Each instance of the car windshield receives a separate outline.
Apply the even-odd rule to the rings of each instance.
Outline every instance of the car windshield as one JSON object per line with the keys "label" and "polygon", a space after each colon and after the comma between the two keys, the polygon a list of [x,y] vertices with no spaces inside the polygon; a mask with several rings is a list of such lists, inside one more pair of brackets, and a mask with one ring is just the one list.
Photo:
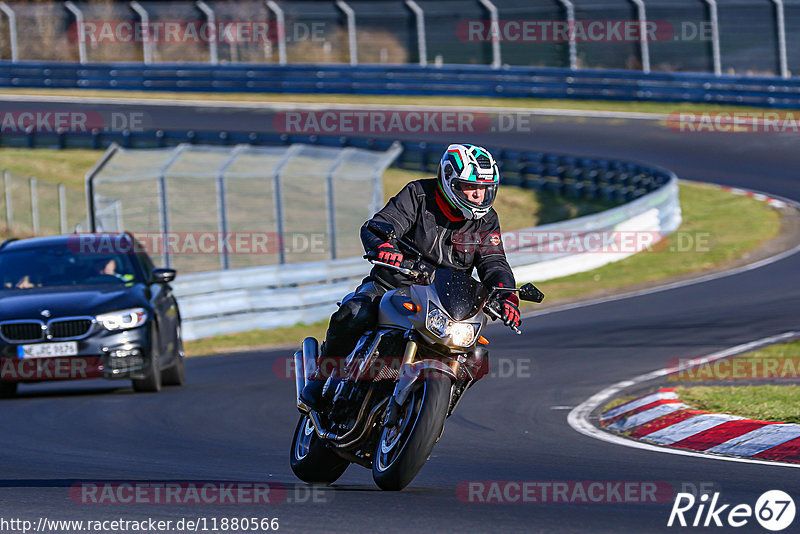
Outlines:
{"label": "car windshield", "polygon": [[139,281],[130,254],[95,254],[77,253],[64,246],[62,247],[42,247],[0,252],[0,290],[10,290],[31,289],[47,287],[113,284],[130,284]]}

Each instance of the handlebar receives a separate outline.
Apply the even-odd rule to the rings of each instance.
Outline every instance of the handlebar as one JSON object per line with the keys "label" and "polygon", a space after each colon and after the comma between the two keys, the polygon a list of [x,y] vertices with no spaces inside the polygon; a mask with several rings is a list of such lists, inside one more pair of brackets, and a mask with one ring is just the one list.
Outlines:
{"label": "handlebar", "polygon": [[363,257],[368,260],[371,264],[380,266],[395,270],[407,276],[414,278],[417,278],[422,274],[417,270],[405,268],[384,262],[379,261],[374,259],[369,255],[364,255]]}
{"label": "handlebar", "polygon": [[[485,313],[491,317],[502,321],[503,319],[500,313],[491,306],[487,300],[487,304],[485,304],[483,309]],[[522,331],[517,328],[518,327],[512,325],[508,325],[517,335],[521,335]]]}

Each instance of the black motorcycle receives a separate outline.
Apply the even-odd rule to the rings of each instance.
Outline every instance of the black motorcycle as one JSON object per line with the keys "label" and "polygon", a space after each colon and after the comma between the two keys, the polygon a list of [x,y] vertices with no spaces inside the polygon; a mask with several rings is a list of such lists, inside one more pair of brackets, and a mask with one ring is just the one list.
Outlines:
{"label": "black motorcycle", "polygon": [[445,419],[453,413],[467,389],[488,372],[488,342],[481,334],[489,317],[500,320],[502,312],[499,296],[504,292],[517,291],[522,300],[541,302],[545,296],[531,283],[519,289],[495,288],[488,290],[468,272],[431,267],[424,256],[410,244],[397,239],[391,225],[371,221],[367,228],[385,241],[396,241],[403,252],[415,258],[399,268],[365,256],[370,262],[397,270],[412,283],[387,292],[380,302],[377,328],[363,335],[348,358],[321,370],[327,378],[323,393],[327,408],[324,413],[317,413],[300,400],[300,392],[317,370],[320,343],[313,337],[305,338],[295,355],[297,406],[301,414],[290,450],[291,467],[296,476],[305,482],[330,484],[339,478],[352,462],[371,469],[376,485],[385,490],[401,490],[411,482],[425,463],[443,432]]}

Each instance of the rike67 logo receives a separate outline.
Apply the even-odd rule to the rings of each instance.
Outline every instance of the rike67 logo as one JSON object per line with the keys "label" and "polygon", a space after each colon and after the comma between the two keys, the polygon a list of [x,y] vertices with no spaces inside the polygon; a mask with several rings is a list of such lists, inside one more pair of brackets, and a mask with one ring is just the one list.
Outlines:
{"label": "rike67 logo", "polygon": [[770,490],[760,495],[753,508],[748,504],[723,504],[719,503],[720,493],[716,492],[712,495],[704,494],[697,498],[692,493],[677,493],[667,524],[668,527],[676,526],[687,527],[729,526],[736,528],[747,525],[753,518],[764,528],[771,531],[782,531],[793,523],[796,512],[794,500],[786,493],[780,490]]}

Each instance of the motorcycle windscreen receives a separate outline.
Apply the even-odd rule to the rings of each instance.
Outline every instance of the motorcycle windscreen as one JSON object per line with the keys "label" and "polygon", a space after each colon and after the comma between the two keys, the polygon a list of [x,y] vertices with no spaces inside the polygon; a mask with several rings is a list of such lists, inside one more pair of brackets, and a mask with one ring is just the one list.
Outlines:
{"label": "motorcycle windscreen", "polygon": [[472,277],[470,272],[441,268],[436,270],[434,283],[440,302],[446,311],[454,320],[459,321],[474,315],[480,310],[488,293],[483,284]]}

